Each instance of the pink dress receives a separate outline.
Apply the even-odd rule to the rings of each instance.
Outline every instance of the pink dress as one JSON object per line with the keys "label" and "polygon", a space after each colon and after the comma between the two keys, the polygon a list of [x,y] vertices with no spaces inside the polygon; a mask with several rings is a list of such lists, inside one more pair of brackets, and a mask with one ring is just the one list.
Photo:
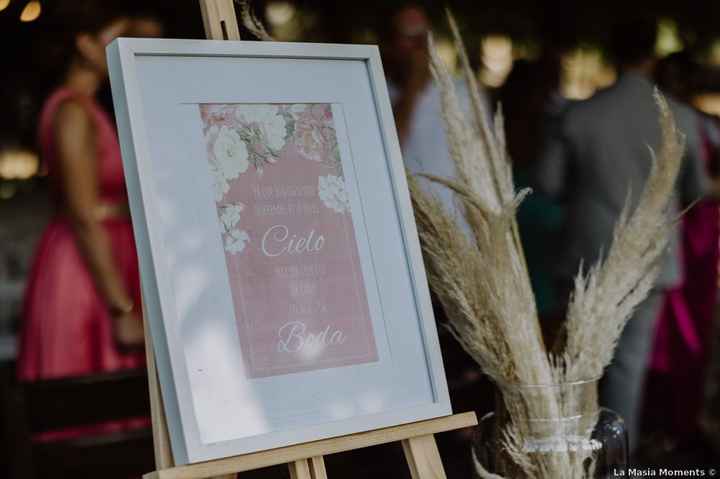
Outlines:
{"label": "pink dress", "polygon": [[[650,408],[649,419],[663,424],[663,429],[677,439],[691,438],[697,431],[699,414],[702,404],[705,373],[709,357],[709,339],[712,333],[713,316],[718,290],[718,272],[720,228],[717,199],[704,199],[692,207],[682,219],[684,280],[681,285],[666,292],[664,306],[657,323],[651,359],[647,398]],[[703,141],[706,163],[713,157],[707,135],[703,133]],[[707,164],[708,170],[714,169],[717,165]]]}
{"label": "pink dress", "polygon": [[[75,235],[67,218],[60,212],[47,227],[37,249],[26,292],[17,373],[20,380],[36,380],[99,373],[144,366],[144,355],[142,351],[125,354],[117,349],[112,333],[112,321],[105,303],[96,290],[93,280],[77,244]],[[53,121],[59,106],[66,100],[76,100],[87,109],[96,129],[97,161],[100,201],[110,204],[123,204],[127,202],[119,145],[114,126],[106,112],[92,99],[65,89],[59,89],[46,101],[40,117],[39,138],[42,156],[48,168],[50,176],[59,186],[55,139],[53,135]],[[126,289],[132,296],[136,305],[140,305],[139,277],[136,252],[129,216],[108,219],[103,222],[114,255],[116,266],[122,276]],[[62,195],[58,194],[58,204],[62,205]]]}

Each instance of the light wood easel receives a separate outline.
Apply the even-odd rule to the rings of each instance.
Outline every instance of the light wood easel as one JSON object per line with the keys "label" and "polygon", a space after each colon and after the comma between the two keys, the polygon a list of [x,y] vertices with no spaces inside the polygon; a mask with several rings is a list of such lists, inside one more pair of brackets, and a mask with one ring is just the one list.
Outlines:
{"label": "light wood easel", "polygon": [[[288,463],[291,479],[327,479],[323,456],[340,452],[392,442],[400,441],[413,479],[445,479],[445,473],[433,434],[478,425],[475,413],[471,412],[344,436],[184,466],[175,466],[171,451],[167,426],[158,379],[153,348],[149,330],[146,324],[145,335],[156,471],[144,475],[143,479],[200,479],[207,478],[226,479],[233,478],[235,473]],[[240,40],[240,35],[233,0],[199,0],[207,38],[219,40]]]}

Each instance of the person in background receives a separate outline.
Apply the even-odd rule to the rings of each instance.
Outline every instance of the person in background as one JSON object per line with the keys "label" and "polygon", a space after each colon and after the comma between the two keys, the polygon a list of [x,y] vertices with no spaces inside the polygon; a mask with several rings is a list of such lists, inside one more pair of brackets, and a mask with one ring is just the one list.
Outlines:
{"label": "person in background", "polygon": [[399,140],[404,147],[408,141],[415,133],[418,117],[427,115],[418,115],[419,105],[432,88],[427,41],[430,25],[429,19],[424,9],[416,5],[407,5],[394,13],[391,18],[390,31],[385,33],[386,37],[383,43],[383,58],[389,85],[390,96],[394,111]]}
{"label": "person in background", "polygon": [[[697,203],[684,214],[682,221],[682,247],[680,252],[683,269],[680,283],[666,292],[663,307],[656,329],[648,382],[649,412],[656,412],[647,418],[661,430],[673,447],[683,447],[696,443],[703,392],[703,381],[708,361],[714,311],[717,297],[720,228],[717,199],[707,198]],[[678,52],[659,61],[656,73],[657,83],[665,93],[686,106],[691,105],[694,89],[700,69],[686,52]],[[720,156],[716,145],[717,129],[713,121],[694,111],[700,137],[700,151],[706,174],[717,177]]]}
{"label": "person in background", "polygon": [[[541,155],[543,141],[558,125],[566,101],[559,97],[560,65],[547,57],[540,61],[516,60],[505,82],[498,93],[504,116],[507,147],[513,166],[516,188],[530,187],[530,173]],[[540,192],[534,192],[525,199],[518,210],[518,222],[537,306],[542,322],[547,344],[552,344],[552,337],[557,329],[555,317],[558,305],[551,268],[559,253],[552,248],[559,243],[557,237],[563,222],[563,211],[558,201]]]}
{"label": "person in background", "polygon": [[[441,111],[440,90],[435,86],[430,72],[427,38],[431,25],[426,12],[423,8],[413,4],[408,4],[395,11],[391,16],[382,36],[381,49],[396,126],[406,169],[411,174],[425,173],[447,178],[456,178],[456,170],[449,153]],[[420,178],[421,185],[438,197],[448,211],[461,218],[451,191],[447,188]],[[456,88],[461,105],[469,111],[470,103],[467,89],[462,81],[457,81]]]}
{"label": "person in background", "polygon": [[[720,456],[720,322],[717,318],[720,314],[720,298],[716,298],[715,308],[713,314],[712,332],[709,343],[703,399],[700,415],[700,429],[706,444],[713,459]],[[714,153],[710,163],[714,167],[712,171],[716,175],[720,174],[720,117],[704,114],[704,123],[706,127],[708,141]],[[703,77],[709,81],[707,86],[712,91],[718,83],[717,71],[711,72],[705,71]],[[717,287],[720,288],[720,281],[718,281]]]}
{"label": "person in background", "polygon": [[[661,138],[658,110],[653,98],[652,76],[655,65],[656,24],[648,19],[626,21],[613,30],[612,49],[620,71],[618,82],[588,100],[571,105],[565,114],[558,134],[548,140],[542,157],[534,173],[536,185],[541,191],[561,199],[566,206],[567,216],[564,232],[563,257],[558,263],[557,275],[567,293],[581,264],[592,265],[611,244],[614,226],[629,194],[634,205],[649,175],[651,162],[647,144],[657,149]],[[673,232],[668,255],[663,260],[656,288],[638,308],[622,333],[614,358],[601,383],[600,398],[602,405],[613,409],[623,417],[628,428],[631,454],[638,443],[639,411],[655,323],[662,305],[664,291],[680,284],[681,270],[678,252],[680,234]],[[678,182],[679,200],[685,205],[702,196],[707,184],[701,159],[696,117],[689,109],[671,101],[671,107],[679,128],[686,136],[686,155]],[[680,212],[680,205],[676,200],[671,211],[676,214]]]}
{"label": "person in background", "polygon": [[144,361],[138,266],[127,202],[118,140],[113,121],[95,98],[108,76],[105,48],[115,37],[137,34],[159,35],[162,27],[149,16],[133,17],[118,15],[104,2],[74,1],[60,3],[51,17],[59,20],[57,30],[62,36],[56,44],[64,59],[64,75],[60,84],[46,100],[39,119],[38,136],[42,158],[48,170],[57,205],[57,213],[45,231],[38,247],[26,290],[16,373],[20,380],[29,381],[106,372],[143,366]]}

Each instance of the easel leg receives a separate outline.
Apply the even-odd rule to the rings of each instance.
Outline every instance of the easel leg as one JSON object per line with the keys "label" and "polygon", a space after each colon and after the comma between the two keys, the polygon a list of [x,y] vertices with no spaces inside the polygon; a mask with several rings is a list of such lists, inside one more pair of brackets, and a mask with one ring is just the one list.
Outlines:
{"label": "easel leg", "polygon": [[327,479],[327,476],[323,456],[316,456],[308,459],[299,460],[288,464],[291,479]]}
{"label": "easel leg", "polygon": [[313,479],[327,479],[327,475],[325,467],[324,460],[323,456],[316,456],[309,459],[310,466],[311,470],[311,475]]}
{"label": "easel leg", "polygon": [[431,434],[407,439],[402,441],[403,450],[413,479],[446,479],[445,473],[434,436]]}
{"label": "easel leg", "polygon": [[310,471],[309,462],[306,458],[302,460],[295,461],[288,464],[290,475],[290,479],[312,479]]}

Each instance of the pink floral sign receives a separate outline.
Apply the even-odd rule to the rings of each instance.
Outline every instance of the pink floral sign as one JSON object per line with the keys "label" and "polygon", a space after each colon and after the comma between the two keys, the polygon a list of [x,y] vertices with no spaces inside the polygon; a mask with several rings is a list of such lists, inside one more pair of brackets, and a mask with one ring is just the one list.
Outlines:
{"label": "pink floral sign", "polygon": [[377,361],[377,353],[352,219],[352,213],[343,172],[331,104],[201,104],[200,108],[209,166],[214,185],[215,198],[241,344],[249,377],[261,377]]}

